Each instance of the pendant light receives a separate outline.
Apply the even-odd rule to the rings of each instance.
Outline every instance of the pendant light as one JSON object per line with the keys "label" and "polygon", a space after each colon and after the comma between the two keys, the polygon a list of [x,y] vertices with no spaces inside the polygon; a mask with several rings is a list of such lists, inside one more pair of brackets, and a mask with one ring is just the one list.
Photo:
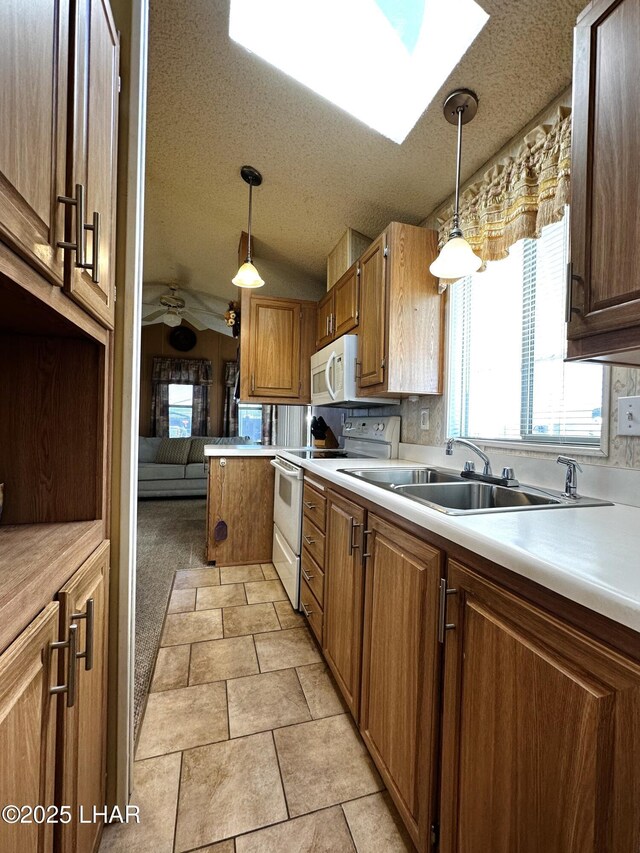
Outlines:
{"label": "pendant light", "polygon": [[243,166],[240,171],[241,177],[249,186],[248,240],[247,241],[247,256],[245,261],[240,267],[236,275],[232,280],[233,284],[239,287],[250,288],[258,288],[265,284],[252,262],[251,247],[252,192],[253,186],[260,186],[262,182],[262,176],[260,172],[251,166]]}
{"label": "pendant light", "polygon": [[449,123],[457,125],[457,151],[455,196],[453,220],[453,226],[448,239],[437,257],[430,266],[430,273],[441,279],[457,279],[475,273],[482,266],[482,259],[475,254],[470,245],[464,238],[460,226],[459,207],[462,139],[462,126],[468,123],[475,117],[478,106],[478,99],[475,93],[467,89],[454,90],[446,99],[443,108],[445,118]]}

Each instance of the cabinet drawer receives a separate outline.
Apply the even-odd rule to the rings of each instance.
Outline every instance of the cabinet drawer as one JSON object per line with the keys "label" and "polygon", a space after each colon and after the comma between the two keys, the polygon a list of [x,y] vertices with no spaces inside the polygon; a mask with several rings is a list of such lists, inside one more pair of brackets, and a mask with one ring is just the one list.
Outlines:
{"label": "cabinet drawer", "polygon": [[314,596],[304,578],[301,579],[300,600],[300,607],[303,613],[307,618],[310,627],[318,642],[322,645],[323,631],[323,611]]}
{"label": "cabinet drawer", "polygon": [[325,535],[306,517],[304,517],[302,530],[303,538],[303,547],[305,547],[316,562],[320,567],[324,567],[325,539]]}
{"label": "cabinet drawer", "polygon": [[308,518],[312,520],[319,530],[325,531],[325,518],[326,500],[325,496],[305,482],[304,487],[303,503],[304,513]]}
{"label": "cabinet drawer", "polygon": [[302,551],[301,570],[302,578],[309,587],[315,596],[318,602],[322,605],[324,600],[324,573],[311,556],[305,544]]}

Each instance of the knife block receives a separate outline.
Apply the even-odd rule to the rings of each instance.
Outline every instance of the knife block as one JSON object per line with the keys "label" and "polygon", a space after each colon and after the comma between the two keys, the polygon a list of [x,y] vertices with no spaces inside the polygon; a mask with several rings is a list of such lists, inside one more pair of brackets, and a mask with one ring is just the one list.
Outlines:
{"label": "knife block", "polygon": [[324,439],[313,439],[313,446],[317,448],[328,449],[334,449],[339,447],[339,443],[330,427],[328,429]]}

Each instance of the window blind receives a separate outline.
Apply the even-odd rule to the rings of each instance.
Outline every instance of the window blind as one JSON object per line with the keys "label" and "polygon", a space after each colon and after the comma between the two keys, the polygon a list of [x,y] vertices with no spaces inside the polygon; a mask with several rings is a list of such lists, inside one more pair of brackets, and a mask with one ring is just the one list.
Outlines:
{"label": "window blind", "polygon": [[465,437],[546,443],[599,444],[602,418],[602,365],[565,363],[566,343],[564,312],[568,236],[565,217],[563,221],[545,227],[539,239],[527,239],[515,243],[506,259],[489,263],[486,271],[461,280],[451,287],[448,404],[450,435]]}

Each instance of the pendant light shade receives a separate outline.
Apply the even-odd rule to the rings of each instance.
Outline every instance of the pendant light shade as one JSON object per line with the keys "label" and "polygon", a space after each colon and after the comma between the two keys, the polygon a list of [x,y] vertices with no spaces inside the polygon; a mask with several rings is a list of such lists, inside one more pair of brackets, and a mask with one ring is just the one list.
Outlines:
{"label": "pendant light shade", "polygon": [[163,318],[163,323],[168,326],[172,327],[176,327],[180,325],[182,321],[181,317],[174,311],[169,310]]}
{"label": "pendant light shade", "polygon": [[262,177],[260,172],[253,167],[249,166],[243,166],[240,171],[241,177],[249,186],[249,204],[247,242],[247,254],[245,262],[241,265],[236,275],[232,280],[233,284],[239,287],[250,288],[258,288],[265,284],[252,262],[251,247],[252,198],[252,191],[254,186],[260,186],[262,182]]}
{"label": "pendant light shade", "polygon": [[232,280],[233,284],[239,287],[250,288],[255,288],[263,286],[265,282],[260,276],[255,266],[251,262],[247,261],[241,265],[236,275]]}
{"label": "pendant light shade", "polygon": [[462,142],[462,126],[472,120],[476,114],[478,106],[477,96],[469,90],[461,89],[453,92],[448,96],[444,104],[444,116],[449,123],[458,125],[455,196],[453,226],[448,239],[437,257],[430,266],[430,272],[440,279],[456,279],[475,273],[482,266],[482,259],[474,253],[469,243],[464,239],[459,220],[460,175]]}

